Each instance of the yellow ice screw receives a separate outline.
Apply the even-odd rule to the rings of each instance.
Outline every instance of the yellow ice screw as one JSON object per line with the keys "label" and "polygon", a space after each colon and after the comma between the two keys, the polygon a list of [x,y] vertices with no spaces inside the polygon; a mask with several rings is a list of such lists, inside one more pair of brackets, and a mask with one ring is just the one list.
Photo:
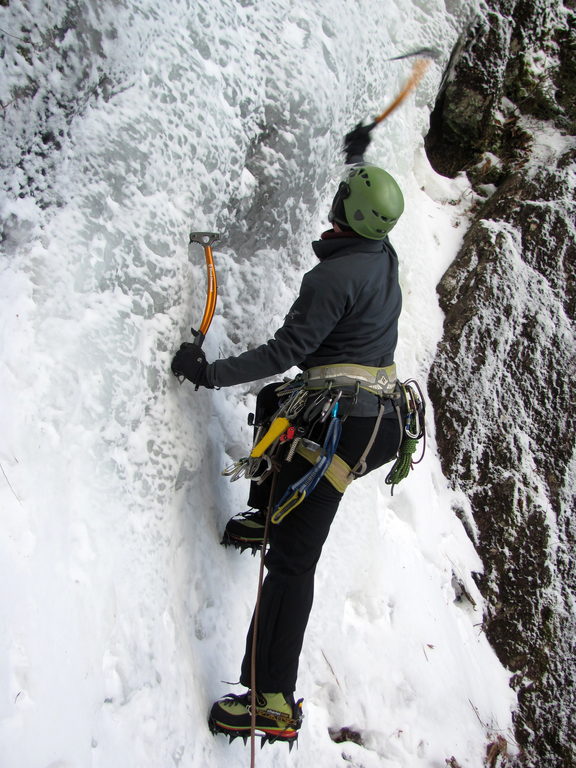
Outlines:
{"label": "yellow ice screw", "polygon": [[261,457],[268,447],[281,435],[287,430],[290,425],[289,420],[283,417],[276,417],[267,432],[252,450],[250,456],[251,457],[257,458]]}

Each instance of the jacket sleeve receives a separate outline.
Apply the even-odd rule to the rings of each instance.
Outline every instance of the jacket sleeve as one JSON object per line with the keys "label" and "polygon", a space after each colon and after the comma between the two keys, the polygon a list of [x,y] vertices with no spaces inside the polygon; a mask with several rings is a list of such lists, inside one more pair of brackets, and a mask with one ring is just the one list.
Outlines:
{"label": "jacket sleeve", "polygon": [[305,357],[316,350],[338,322],[346,310],[346,297],[330,279],[331,275],[327,274],[322,262],[304,276],[298,297],[287,314],[283,324],[268,342],[237,356],[215,361],[206,368],[208,382],[213,386],[224,387],[277,375],[300,363]]}

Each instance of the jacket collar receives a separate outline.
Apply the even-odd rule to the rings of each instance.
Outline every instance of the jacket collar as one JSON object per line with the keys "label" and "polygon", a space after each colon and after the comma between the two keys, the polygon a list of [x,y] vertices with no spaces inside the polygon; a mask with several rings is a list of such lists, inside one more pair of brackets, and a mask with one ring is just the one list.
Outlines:
{"label": "jacket collar", "polygon": [[335,232],[333,229],[322,232],[321,239],[312,242],[312,247],[316,256],[321,261],[345,250],[357,250],[360,252],[378,252],[383,250],[383,241],[379,240],[371,240],[347,231],[341,232]]}

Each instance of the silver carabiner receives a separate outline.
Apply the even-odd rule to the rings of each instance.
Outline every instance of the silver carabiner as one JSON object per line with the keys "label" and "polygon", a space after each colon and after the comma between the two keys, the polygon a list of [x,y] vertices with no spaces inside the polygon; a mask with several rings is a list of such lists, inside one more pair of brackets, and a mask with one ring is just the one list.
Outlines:
{"label": "silver carabiner", "polygon": [[247,473],[248,468],[249,460],[248,458],[243,458],[227,467],[221,472],[222,476],[230,477],[230,482],[234,482]]}
{"label": "silver carabiner", "polygon": [[301,412],[307,401],[308,397],[308,393],[304,390],[300,389],[291,396],[285,407],[285,417],[290,420],[293,420]]}
{"label": "silver carabiner", "polygon": [[[410,438],[417,439],[421,436],[420,433],[420,422],[417,408],[409,413],[408,418],[410,425],[406,424],[405,429],[405,434]],[[415,426],[414,431],[412,428],[412,421]]]}
{"label": "silver carabiner", "polygon": [[329,394],[330,396],[323,408],[319,420],[322,424],[328,417],[328,416],[333,410],[335,406],[338,402],[342,394],[342,390],[337,390],[335,394],[331,395],[331,388],[330,386]]}
{"label": "silver carabiner", "polygon": [[408,438],[418,439],[422,436],[421,432],[420,417],[419,413],[422,401],[419,396],[410,385],[409,383],[405,383],[404,389],[408,411],[404,431]]}
{"label": "silver carabiner", "polygon": [[[248,462],[252,466],[248,466],[246,473],[246,477],[252,481],[258,482],[261,477],[272,469],[272,462],[269,456],[265,453],[260,457],[249,459]],[[259,468],[263,459],[266,463],[266,468],[257,475],[256,472]]]}

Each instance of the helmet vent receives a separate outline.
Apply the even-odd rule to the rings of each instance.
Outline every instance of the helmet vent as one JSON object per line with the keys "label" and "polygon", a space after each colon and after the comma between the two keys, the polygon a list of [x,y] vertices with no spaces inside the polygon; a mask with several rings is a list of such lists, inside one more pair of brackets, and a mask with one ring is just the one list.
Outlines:
{"label": "helmet vent", "polygon": [[361,210],[358,209],[354,212],[353,217],[355,221],[363,221],[365,217],[364,216]]}

